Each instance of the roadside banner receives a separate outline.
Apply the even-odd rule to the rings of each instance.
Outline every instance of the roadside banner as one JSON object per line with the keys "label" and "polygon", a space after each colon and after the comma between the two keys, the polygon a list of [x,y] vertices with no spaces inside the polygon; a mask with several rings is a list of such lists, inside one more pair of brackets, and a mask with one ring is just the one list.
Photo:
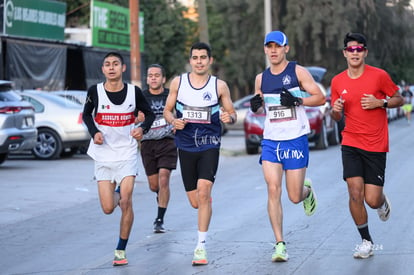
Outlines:
{"label": "roadside banner", "polygon": [[66,19],[66,3],[62,2],[47,0],[38,0],[34,1],[22,0],[4,0],[3,31],[4,34],[25,37],[30,37],[64,41],[64,31]]}
{"label": "roadside banner", "polygon": [[[92,31],[92,46],[97,47],[125,50],[130,50],[130,13],[128,8],[126,8],[112,4],[106,3],[99,1],[91,0],[91,19],[90,24]],[[143,15],[141,12],[139,16],[140,24],[140,46],[142,52],[143,50],[143,19],[142,21]]]}

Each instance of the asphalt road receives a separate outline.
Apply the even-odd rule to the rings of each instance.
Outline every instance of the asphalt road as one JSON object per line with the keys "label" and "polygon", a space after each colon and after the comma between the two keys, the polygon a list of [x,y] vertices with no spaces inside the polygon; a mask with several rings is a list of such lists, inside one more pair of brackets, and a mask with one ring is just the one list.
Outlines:
{"label": "asphalt road", "polygon": [[119,208],[113,215],[104,215],[100,209],[95,182],[93,178],[93,163],[86,155],[77,155],[72,158],[52,161],[39,161],[28,158],[8,159],[0,168],[0,274],[175,274],[376,274],[414,274],[413,220],[414,210],[411,197],[414,174],[414,125],[408,126],[402,118],[390,124],[391,150],[388,156],[385,190],[391,201],[392,209],[390,220],[385,223],[379,220],[375,210],[368,209],[370,229],[376,246],[375,256],[365,260],[354,260],[351,253],[360,240],[348,210],[348,197],[346,187],[341,178],[340,146],[334,146],[322,151],[312,150],[308,175],[313,181],[318,200],[318,211],[311,217],[304,216],[302,204],[294,205],[288,200],[285,189],[283,195],[284,219],[284,232],[290,258],[287,263],[272,263],[270,259],[274,241],[267,215],[266,204],[267,193],[257,155],[249,156],[244,154],[244,144],[242,132],[231,132],[223,138],[223,147],[217,180],[213,189],[213,216],[207,240],[208,266],[191,266],[192,253],[197,240],[197,212],[189,206],[178,170],[173,173],[171,181],[171,198],[165,221],[167,234],[152,234],[152,226],[156,213],[155,195],[149,191],[142,168],[137,179],[134,194],[135,222],[127,249],[129,266],[112,267],[113,251],[117,243],[120,213]]}

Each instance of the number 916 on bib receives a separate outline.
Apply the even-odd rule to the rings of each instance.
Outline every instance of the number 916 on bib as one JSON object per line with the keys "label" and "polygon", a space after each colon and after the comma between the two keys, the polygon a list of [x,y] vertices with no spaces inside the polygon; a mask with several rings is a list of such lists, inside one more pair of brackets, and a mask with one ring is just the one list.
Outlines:
{"label": "number 916 on bib", "polygon": [[295,107],[275,106],[269,106],[269,110],[268,114],[270,122],[278,122],[292,120],[296,119],[296,111]]}

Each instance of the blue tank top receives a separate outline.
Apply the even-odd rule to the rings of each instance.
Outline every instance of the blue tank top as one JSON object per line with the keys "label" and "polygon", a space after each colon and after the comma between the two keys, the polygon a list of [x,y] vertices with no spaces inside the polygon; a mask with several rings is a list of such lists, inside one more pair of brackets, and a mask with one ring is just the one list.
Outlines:
{"label": "blue tank top", "polygon": [[282,92],[282,88],[286,88],[288,90],[299,87],[299,83],[295,73],[296,62],[292,61],[288,63],[288,64],[284,71],[281,74],[275,75],[270,72],[270,68],[268,68],[263,72],[262,77],[262,84],[261,89],[264,94],[279,94]]}
{"label": "blue tank top", "polygon": [[178,148],[186,151],[195,152],[204,151],[213,148],[220,148],[221,140],[220,108],[217,87],[217,78],[214,76],[210,76],[206,84],[201,88],[195,88],[191,85],[188,73],[181,74],[177,97],[176,108],[176,112],[177,118],[184,118],[187,122],[185,129],[176,131],[175,140]]}
{"label": "blue tank top", "polygon": [[280,95],[284,88],[288,90],[296,97],[305,97],[309,95],[300,89],[299,81],[296,74],[296,62],[289,62],[284,71],[276,75],[271,73],[270,68],[267,68],[262,74],[261,90],[263,94],[265,104],[266,114],[265,124],[263,133],[264,139],[275,140],[290,140],[309,133],[310,131],[310,127],[304,106],[290,107],[281,106],[280,101]]}

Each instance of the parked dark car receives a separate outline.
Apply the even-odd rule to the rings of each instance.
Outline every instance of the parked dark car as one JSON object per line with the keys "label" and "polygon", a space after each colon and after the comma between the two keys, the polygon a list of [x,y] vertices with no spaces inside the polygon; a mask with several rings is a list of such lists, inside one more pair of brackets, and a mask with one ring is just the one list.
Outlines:
{"label": "parked dark car", "polygon": [[90,140],[90,136],[83,122],[82,117],[83,106],[68,99],[49,92],[30,90],[25,90],[19,93],[23,98],[34,106],[35,110],[35,125],[38,130],[37,142],[35,147],[32,149],[32,153],[36,158],[45,160],[54,159],[64,156],[71,156],[77,152],[80,148],[84,148],[88,146]]}
{"label": "parked dark car", "polygon": [[29,103],[23,100],[17,93],[13,91],[12,82],[8,81],[0,80],[0,164],[4,162],[9,154],[13,152],[19,152],[32,149],[36,143],[37,131],[35,127],[35,120],[34,107]]}
{"label": "parked dark car", "polygon": [[[323,106],[313,107],[304,106],[309,120],[311,131],[308,135],[308,139],[315,149],[325,149],[330,145],[336,145],[340,143],[341,137],[341,132],[343,128],[343,121],[337,122],[332,119],[330,115],[331,108],[330,103],[330,95],[320,82],[321,82],[326,71],[326,69],[319,67],[306,67],[309,71],[326,97],[326,102]],[[257,154],[259,150],[261,142],[263,138],[263,131],[265,116],[265,114],[255,114],[249,110],[246,115],[244,122],[245,145],[247,154]]]}

